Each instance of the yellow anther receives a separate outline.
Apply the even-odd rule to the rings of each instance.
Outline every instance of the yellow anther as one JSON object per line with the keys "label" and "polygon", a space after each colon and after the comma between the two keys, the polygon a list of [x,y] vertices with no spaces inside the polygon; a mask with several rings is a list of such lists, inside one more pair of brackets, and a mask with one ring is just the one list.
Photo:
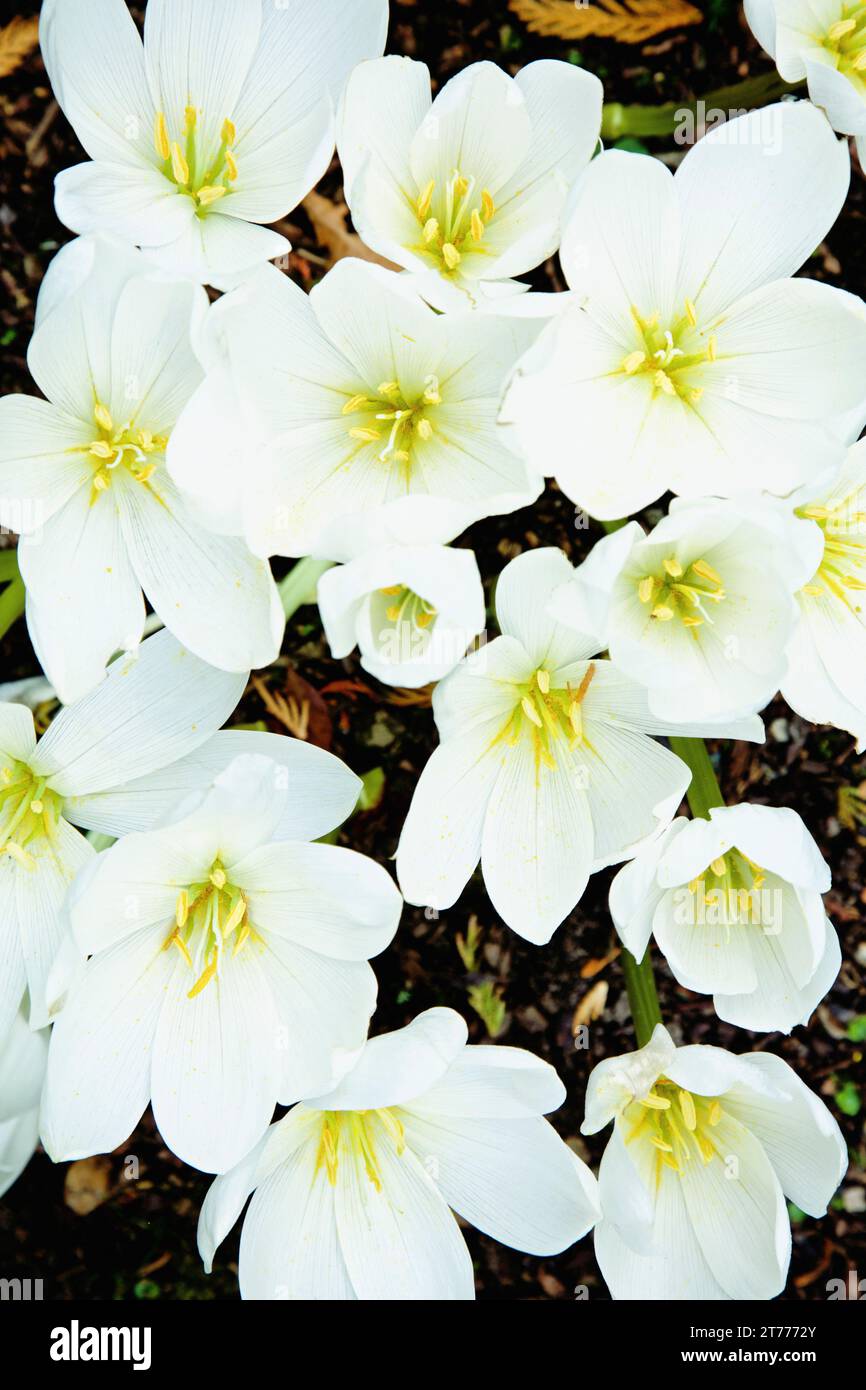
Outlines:
{"label": "yellow anther", "polygon": [[2,846],[2,850],[10,854],[21,866],[29,871],[34,869],[36,865],[36,859],[14,840],[9,840]]}
{"label": "yellow anther", "polygon": [[726,869],[725,858],[723,856],[715,858],[709,866],[716,877],[721,877],[725,875]]}
{"label": "yellow anther", "polygon": [[168,945],[174,945],[180,952],[184,958],[188,966],[192,969],[193,963],[192,958],[186,944],[177,932],[169,939]]}
{"label": "yellow anther", "polygon": [[107,474],[102,469],[93,477],[93,487],[98,491],[106,490],[110,485],[110,480]]}
{"label": "yellow anther", "polygon": [[684,1090],[680,1090],[678,1096],[679,1106],[687,1129],[693,1133],[697,1127],[697,1114],[693,1098],[690,1092]]}
{"label": "yellow anther", "polygon": [[364,442],[373,442],[379,439],[381,436],[379,431],[372,427],[356,427],[349,431],[350,436]]}
{"label": "yellow anther", "polygon": [[386,617],[391,622],[396,622],[399,618],[402,610],[400,605],[391,605],[386,608]]}
{"label": "yellow anther", "polygon": [[689,397],[693,403],[699,402],[704,393],[704,388],[692,388],[689,393]]}
{"label": "yellow anther", "polygon": [[668,1098],[657,1095],[654,1091],[650,1091],[645,1097],[641,1098],[639,1103],[646,1108],[661,1111],[670,1109],[672,1103]]}
{"label": "yellow anther", "polygon": [[454,195],[456,199],[461,200],[464,198],[469,189],[469,181],[463,176],[458,174],[454,182]]}
{"label": "yellow anther", "polygon": [[439,234],[439,221],[434,217],[427,220],[424,225],[422,234],[425,242],[428,245],[435,241]]}
{"label": "yellow anther", "polygon": [[140,445],[145,451],[149,451],[154,446],[154,438],[151,431],[143,429],[138,432],[138,441]]}
{"label": "yellow anther", "polygon": [[199,204],[206,207],[219,200],[226,194],[227,190],[224,185],[204,185],[196,194]]}
{"label": "yellow anther", "polygon": [[232,952],[233,957],[237,955],[242,949],[251,934],[251,929],[248,921],[243,924],[235,943]]}
{"label": "yellow anther", "polygon": [[697,574],[710,582],[721,586],[723,582],[721,578],[715,570],[702,558],[692,563],[690,568]]}
{"label": "yellow anther", "polygon": [[176,904],[176,924],[178,928],[183,928],[188,918],[189,906],[189,897],[187,889],[182,889],[178,896]]}
{"label": "yellow anther", "polygon": [[452,243],[448,242],[443,245],[442,250],[443,257],[449,270],[454,270],[460,263],[462,258],[458,250]]}
{"label": "yellow anther", "polygon": [[415,621],[417,626],[423,629],[431,625],[437,615],[437,610],[433,609],[428,611],[422,609],[416,616]]}
{"label": "yellow anther", "polygon": [[432,202],[435,186],[434,180],[430,180],[421,193],[417,201],[416,208],[419,220],[425,221],[429,212]]}
{"label": "yellow anther", "polygon": [[390,380],[380,382],[377,388],[377,394],[384,396],[388,396],[399,393],[400,387],[397,381]]}
{"label": "yellow anther", "polygon": [[633,374],[639,370],[646,360],[646,353],[640,350],[636,350],[628,355],[623,361],[622,366],[626,374]]}
{"label": "yellow anther", "polygon": [[228,939],[243,920],[245,915],[247,906],[246,901],[242,895],[241,895],[231,912],[227,920],[223,929],[223,935],[224,939]]}
{"label": "yellow anther", "polygon": [[496,211],[496,207],[492,196],[488,189],[482,190],[482,216],[486,222],[491,221],[494,216]]}
{"label": "yellow anther", "polygon": [[210,881],[217,889],[222,890],[225,886],[227,880],[225,872],[221,869],[214,869],[210,875]]}
{"label": "yellow anther", "polygon": [[114,455],[115,451],[107,441],[96,441],[90,447],[89,453],[98,458],[105,460],[111,459]]}
{"label": "yellow anther", "polygon": [[646,576],[640,580],[638,587],[638,595],[641,602],[645,604],[651,601],[655,587],[655,580],[650,576]]}
{"label": "yellow anther", "polygon": [[99,427],[107,432],[113,432],[114,427],[112,417],[107,408],[101,403],[97,402],[94,408],[94,418]]}
{"label": "yellow anther", "polygon": [[426,418],[423,417],[418,420],[416,427],[417,434],[422,440],[427,441],[432,438],[433,432],[433,427]]}
{"label": "yellow anther", "polygon": [[652,617],[662,622],[666,622],[672,620],[674,616],[674,612],[672,608],[664,603],[660,603],[655,606],[652,611]]}
{"label": "yellow anther", "polygon": [[690,615],[684,615],[682,618],[682,622],[685,627],[694,628],[703,625],[704,620],[702,617]]}
{"label": "yellow anther", "polygon": [[828,38],[833,42],[837,42],[856,29],[857,25],[857,20],[853,18],[839,19],[829,27],[827,31]]}
{"label": "yellow anther", "polygon": [[171,149],[166,121],[164,112],[160,111],[156,114],[154,126],[154,142],[156,150],[162,160],[170,159]]}
{"label": "yellow anther", "polygon": [[197,111],[195,107],[188,105],[185,109],[185,129],[187,133],[191,133],[195,130],[197,123]]}
{"label": "yellow anther", "polygon": [[236,126],[230,118],[226,118],[223,123],[221,129],[221,140],[227,146],[231,146],[235,144],[237,136]]}
{"label": "yellow anther", "polygon": [[471,231],[473,239],[476,243],[480,243],[483,239],[485,230],[484,223],[477,209],[473,209],[471,216]]}
{"label": "yellow anther", "polygon": [[356,394],[349,399],[342,408],[342,414],[345,415],[356,412],[361,406],[368,403],[367,397],[362,394]]}
{"label": "yellow anther", "polygon": [[722,1118],[722,1109],[718,1101],[713,1101],[708,1112],[708,1118],[710,1125],[715,1127]]}
{"label": "yellow anther", "polygon": [[528,719],[539,728],[543,728],[543,721],[531,699],[527,696],[524,696],[521,701],[521,706]]}
{"label": "yellow anther", "polygon": [[225,151],[224,158],[228,177],[231,182],[236,181],[238,176],[238,165],[234,153],[228,149]]}
{"label": "yellow anther", "polygon": [[717,354],[717,341],[715,336],[711,336],[708,341],[707,345],[706,354],[709,361],[715,361]]}
{"label": "yellow anther", "polygon": [[668,575],[674,578],[680,578],[683,574],[683,567],[677,559],[673,558],[666,558],[663,562],[663,566]]}
{"label": "yellow anther", "polygon": [[543,695],[549,693],[550,687],[550,673],[544,669],[539,669],[536,673],[536,678],[538,686]]}
{"label": "yellow anther", "polygon": [[36,816],[41,816],[44,810],[44,806],[41,800],[35,799],[30,804],[30,811]]}
{"label": "yellow anther", "polygon": [[429,377],[425,383],[425,389],[423,397],[426,404],[437,405],[441,403],[442,398],[440,393],[438,379],[435,377]]}
{"label": "yellow anther", "polygon": [[177,142],[171,144],[171,157],[172,173],[175,180],[178,184],[186,184],[189,180],[189,166]]}
{"label": "yellow anther", "polygon": [[659,370],[654,373],[654,383],[657,389],[659,389],[664,393],[672,396],[676,394],[675,388],[665,371]]}
{"label": "yellow anther", "polygon": [[667,1154],[674,1154],[673,1146],[662,1139],[657,1135],[650,1135],[650,1141],[654,1146],[657,1149]]}
{"label": "yellow anther", "polygon": [[851,61],[851,67],[858,72],[866,69],[866,49],[859,51]]}
{"label": "yellow anther", "polygon": [[685,308],[688,321],[691,326],[695,328],[697,321],[697,317],[694,303],[689,299],[685,299]]}
{"label": "yellow anther", "polygon": [[209,963],[186,996],[190,999],[195,997],[204,990],[216,973],[217,969],[217,955],[215,950]]}

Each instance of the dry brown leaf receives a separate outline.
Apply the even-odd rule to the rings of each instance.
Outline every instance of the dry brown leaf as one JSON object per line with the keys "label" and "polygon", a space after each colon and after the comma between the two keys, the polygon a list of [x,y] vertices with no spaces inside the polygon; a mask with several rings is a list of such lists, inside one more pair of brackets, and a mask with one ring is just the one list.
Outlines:
{"label": "dry brown leaf", "polygon": [[13,73],[36,46],[38,39],[38,19],[17,16],[0,30],[0,78],[8,76]]}
{"label": "dry brown leaf", "polygon": [[66,1173],[64,1188],[64,1200],[67,1207],[80,1216],[86,1216],[104,1202],[111,1193],[111,1160],[105,1154],[73,1162]]}
{"label": "dry brown leaf", "polygon": [[303,201],[303,205],[310,218],[318,243],[329,251],[332,265],[345,257],[353,257],[365,260],[392,270],[399,270],[400,268],[368,248],[354,232],[349,231],[347,225],[348,209],[344,203],[336,204],[316,192],[311,192]]}
{"label": "dry brown leaf", "polygon": [[509,0],[510,7],[532,32],[567,39],[582,39],[588,37],[607,37],[625,43],[641,43],[663,32],[702,21],[702,13],[686,0],[598,0],[594,3],[577,4],[572,0]]}
{"label": "dry brown leaf", "polygon": [[603,1012],[607,1001],[609,987],[607,981],[600,980],[588,990],[579,1002],[575,1010],[572,1022],[572,1033],[576,1034],[579,1028],[598,1019]]}

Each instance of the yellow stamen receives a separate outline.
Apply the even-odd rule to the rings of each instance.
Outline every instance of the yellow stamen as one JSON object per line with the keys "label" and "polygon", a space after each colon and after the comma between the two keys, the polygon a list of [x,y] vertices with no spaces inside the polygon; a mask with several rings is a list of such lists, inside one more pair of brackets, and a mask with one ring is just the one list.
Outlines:
{"label": "yellow stamen", "polygon": [[161,111],[156,114],[154,128],[154,142],[156,150],[162,160],[166,161],[170,158],[171,150],[165,114]]}
{"label": "yellow stamen", "polygon": [[229,181],[233,182],[237,180],[238,174],[238,166],[237,161],[232,151],[227,149],[224,156],[227,174]]}
{"label": "yellow stamen", "polygon": [[655,580],[650,576],[646,576],[640,580],[638,588],[638,593],[640,601],[645,604],[651,601],[655,586]]}
{"label": "yellow stamen", "polygon": [[550,689],[550,673],[544,669],[539,669],[536,673],[536,678],[538,686],[543,694],[547,694]]}
{"label": "yellow stamen", "polygon": [[543,722],[535,706],[528,696],[524,696],[521,701],[521,706],[528,719],[539,728],[543,728]]}
{"label": "yellow stamen", "polygon": [[226,194],[227,190],[224,185],[205,185],[196,194],[199,204],[206,207],[219,200]]}
{"label": "yellow stamen", "polygon": [[711,336],[708,340],[706,354],[709,361],[715,361],[717,354],[717,341],[715,336]]}
{"label": "yellow stamen", "polygon": [[485,221],[490,222],[494,216],[496,211],[496,207],[492,196],[488,189],[482,190],[482,214]]}
{"label": "yellow stamen", "polygon": [[442,248],[443,257],[449,270],[454,270],[460,263],[462,258],[459,252],[452,243],[445,243]]}
{"label": "yellow stamen", "polygon": [[433,427],[426,418],[423,417],[418,420],[416,428],[418,434],[421,439],[427,441],[433,436]]}
{"label": "yellow stamen", "polygon": [[483,239],[485,230],[483,221],[477,209],[474,209],[471,215],[471,230],[473,239],[476,243],[480,243]]}
{"label": "yellow stamen", "polygon": [[210,876],[211,883],[218,889],[224,888],[227,881],[225,872],[221,869],[215,869]]}
{"label": "yellow stamen", "polygon": [[187,889],[183,889],[178,896],[176,906],[176,924],[179,929],[184,927],[188,918],[189,906],[189,897]]}
{"label": "yellow stamen", "polygon": [[381,437],[380,432],[372,427],[356,427],[349,431],[350,436],[364,442],[373,442]]}
{"label": "yellow stamen", "polygon": [[723,857],[718,857],[711,861],[710,867],[716,877],[723,877],[726,871],[725,858]]}
{"label": "yellow stamen", "polygon": [[185,158],[177,142],[174,142],[171,146],[171,161],[173,177],[178,184],[186,184],[189,180],[189,167]]}
{"label": "yellow stamen", "polygon": [[663,604],[657,604],[652,611],[652,617],[659,621],[666,622],[672,620],[674,616],[674,610],[667,605]]}
{"label": "yellow stamen", "polygon": [[663,566],[669,576],[675,578],[680,578],[683,574],[683,568],[677,558],[668,558],[663,561]]}
{"label": "yellow stamen", "polygon": [[226,118],[221,128],[221,140],[227,146],[231,146],[235,144],[237,136],[236,126],[230,118]]}
{"label": "yellow stamen", "polygon": [[695,1131],[697,1127],[697,1114],[693,1098],[690,1092],[684,1090],[680,1090],[678,1097],[680,1109],[687,1129],[691,1132]]}
{"label": "yellow stamen", "polygon": [[650,1091],[646,1096],[640,1099],[639,1103],[646,1108],[657,1110],[668,1110],[671,1106],[671,1101],[664,1097],[657,1095],[654,1091]]}
{"label": "yellow stamen", "polygon": [[362,394],[356,394],[349,399],[342,408],[342,415],[353,413],[359,409],[359,407],[367,403],[367,397]]}
{"label": "yellow stamen", "polygon": [[622,363],[623,368],[626,374],[634,374],[643,365],[646,360],[646,353],[640,350],[636,350],[627,356]]}
{"label": "yellow stamen", "polygon": [[695,305],[690,299],[686,299],[685,304],[686,313],[689,323],[692,327],[696,327],[697,319]]}
{"label": "yellow stamen", "polygon": [[191,133],[195,130],[197,123],[197,111],[195,107],[188,105],[185,109],[185,129],[187,133]]}
{"label": "yellow stamen", "polygon": [[210,962],[190,991],[189,990],[187,996],[190,1000],[195,997],[204,990],[216,973],[217,969],[217,956],[215,950],[210,961]]}
{"label": "yellow stamen", "polygon": [[857,21],[853,18],[841,19],[832,24],[827,31],[827,35],[830,40],[835,43],[857,28]]}
{"label": "yellow stamen", "polygon": [[115,452],[107,441],[96,441],[90,448],[89,452],[95,457],[106,460],[112,458]]}
{"label": "yellow stamen", "polygon": [[426,221],[423,228],[423,238],[426,244],[432,243],[437,237],[439,233],[439,221],[434,217]]}
{"label": "yellow stamen", "polygon": [[435,185],[434,180],[430,180],[422,192],[417,202],[416,209],[420,221],[425,221],[431,206]]}
{"label": "yellow stamen", "polygon": [[107,432],[113,432],[114,427],[112,417],[107,408],[102,403],[97,403],[94,408],[94,417],[99,427]]}

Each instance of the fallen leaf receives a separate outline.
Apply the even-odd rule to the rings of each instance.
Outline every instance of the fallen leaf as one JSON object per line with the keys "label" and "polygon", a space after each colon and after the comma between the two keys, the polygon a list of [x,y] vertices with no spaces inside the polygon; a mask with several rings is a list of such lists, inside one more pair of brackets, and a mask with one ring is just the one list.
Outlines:
{"label": "fallen leaf", "polygon": [[586,980],[590,979],[599,973],[609,964],[619,956],[621,952],[621,948],[617,945],[605,957],[591,959],[585,962],[580,971],[580,977]]}
{"label": "fallen leaf", "polygon": [[64,1188],[64,1200],[67,1207],[80,1216],[86,1216],[104,1202],[111,1193],[111,1159],[104,1154],[73,1162],[66,1173]]}
{"label": "fallen leaf", "polygon": [[312,191],[303,201],[303,205],[310,218],[318,243],[330,252],[331,264],[349,256],[365,260],[392,270],[401,270],[397,266],[368,248],[356,233],[349,231],[347,225],[348,209],[345,203],[336,204],[318,193]]}
{"label": "fallen leaf", "polygon": [[286,672],[284,685],[282,691],[270,688],[262,678],[253,676],[252,683],[269,714],[284,726],[291,735],[327,750],[331,746],[333,731],[332,721],[325,702],[321,694],[290,666]]}
{"label": "fallen leaf", "polygon": [[0,78],[8,76],[13,73],[36,46],[38,39],[38,19],[16,16],[0,30]]}
{"label": "fallen leaf", "polygon": [[572,1029],[574,1035],[580,1027],[594,1021],[600,1017],[604,1010],[608,995],[609,986],[607,981],[601,980],[591,987],[578,1003],[573,1016]]}
{"label": "fallen leaf", "polygon": [[568,39],[580,39],[590,36],[610,38],[622,43],[641,43],[667,30],[701,22],[703,17],[700,11],[686,0],[597,0],[596,4],[584,3],[577,4],[572,0],[509,0],[509,7],[536,33]]}

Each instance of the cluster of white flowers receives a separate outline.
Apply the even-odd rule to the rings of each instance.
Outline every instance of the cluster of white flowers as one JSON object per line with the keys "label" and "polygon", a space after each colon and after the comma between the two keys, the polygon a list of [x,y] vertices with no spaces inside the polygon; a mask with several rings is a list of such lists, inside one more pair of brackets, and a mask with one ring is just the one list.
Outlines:
{"label": "cluster of white flowers", "polygon": [[[148,0],[143,43],[123,0],[45,0],[40,25],[44,61],[59,103],[91,159],[58,175],[56,212],[78,237],[56,255],[41,288],[27,365],[42,395],[0,399],[0,524],[17,533],[32,646],[64,705],[40,739],[24,704],[0,703],[0,1193],[16,1179],[40,1139],[55,1162],[112,1150],[126,1139],[150,1102],[163,1140],[182,1160],[216,1176],[201,1213],[198,1242],[206,1268],[252,1194],[239,1254],[241,1293],[252,1299],[473,1299],[472,1263],[452,1211],[500,1242],[539,1256],[563,1251],[595,1226],[598,1262],[614,1298],[772,1298],[785,1286],[791,1245],[784,1196],[820,1216],[847,1168],[846,1146],[831,1114],[777,1055],[675,1044],[660,1022],[634,1054],[601,1060],[587,1080],[585,1134],[615,1123],[597,1179],[545,1119],[566,1097],[555,1070],[519,1048],[468,1045],[464,1020],[442,1007],[368,1041],[378,985],[369,962],[392,942],[405,901],[437,911],[454,905],[479,864],[494,911],[525,940],[543,945],[574,910],[592,874],[617,863],[609,909],[627,955],[641,962],[653,937],[681,986],[711,996],[719,1019],[761,1033],[805,1024],[840,970],[840,943],[822,907],[830,872],[797,812],[750,803],[678,816],[693,770],[663,739],[764,739],[760,713],[780,689],[795,712],[866,738],[866,455],[866,307],[858,298],[796,274],[841,211],[851,175],[846,133],[866,139],[866,6],[793,0],[746,0],[751,24],[787,79],[808,78],[810,101],[785,102],[714,129],[672,171],[652,156],[600,149],[602,85],[568,62],[533,62],[512,78],[488,62],[471,65],[432,97],[425,65],[384,54],[387,0]],[[351,815],[362,783],[337,757],[289,736],[225,729],[253,670],[277,660],[286,622],[270,556],[321,561],[317,600],[330,649],[391,686],[430,685],[439,741],[419,779],[397,848],[396,871],[323,839]],[[457,541],[472,523],[534,504],[548,476],[592,518],[617,523],[577,568],[555,547],[519,554],[497,578],[494,638],[486,641],[485,590],[473,551]],[[346,258],[307,294],[269,262],[290,248],[270,225],[294,209],[326,170],[337,147],[353,221],[366,245],[400,270]],[[570,292],[548,296],[517,280],[559,250]],[[648,530],[628,516],[677,493]],[[146,598],[161,629],[146,641]]]}

